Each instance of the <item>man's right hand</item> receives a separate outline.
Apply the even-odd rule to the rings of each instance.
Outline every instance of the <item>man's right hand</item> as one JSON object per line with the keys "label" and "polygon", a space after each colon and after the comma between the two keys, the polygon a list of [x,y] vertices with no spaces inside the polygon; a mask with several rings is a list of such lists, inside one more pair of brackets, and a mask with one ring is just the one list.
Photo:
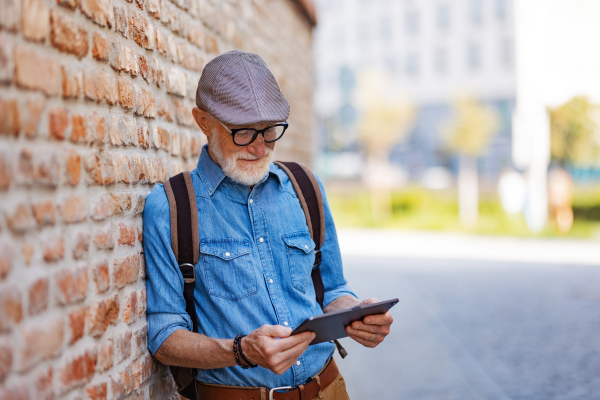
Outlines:
{"label": "man's right hand", "polygon": [[289,369],[306,350],[311,341],[317,336],[312,332],[304,332],[290,337],[292,330],[293,329],[279,325],[264,325],[241,339],[241,345],[243,354],[252,364],[257,364],[274,372],[275,374],[280,375]]}

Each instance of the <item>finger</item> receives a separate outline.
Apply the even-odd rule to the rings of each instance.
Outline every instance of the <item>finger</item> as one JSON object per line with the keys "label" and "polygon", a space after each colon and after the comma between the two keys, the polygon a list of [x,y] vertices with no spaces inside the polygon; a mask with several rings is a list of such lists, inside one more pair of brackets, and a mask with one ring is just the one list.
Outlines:
{"label": "finger", "polygon": [[377,303],[381,300],[376,297],[372,297],[367,299],[366,299],[361,302],[360,304],[363,305]]}
{"label": "finger", "polygon": [[348,336],[360,344],[366,347],[373,348],[377,346],[380,342],[376,342],[374,341],[372,342],[361,338],[356,336]]}
{"label": "finger", "polygon": [[261,333],[268,336],[275,338],[285,338],[290,336],[292,329],[281,325],[263,325],[261,328]]}
{"label": "finger", "polygon": [[285,351],[296,346],[300,344],[306,343],[306,347],[316,336],[316,334],[312,332],[304,332],[299,334],[277,340],[275,341],[274,346],[276,350],[280,352]]}
{"label": "finger", "polygon": [[368,316],[363,319],[363,320],[365,324],[378,325],[389,325],[393,322],[393,318],[390,312],[386,312],[385,314],[380,314]]}
{"label": "finger", "polygon": [[369,325],[364,324],[360,323],[354,323],[350,326],[348,326],[348,331],[352,333],[357,332],[366,332],[370,334],[374,333],[385,336],[385,335],[389,334],[389,326]]}
{"label": "finger", "polygon": [[349,330],[351,331],[347,331],[348,335],[352,338],[357,338],[370,342],[378,343],[382,342],[385,337],[385,335],[359,330],[361,331],[353,330]]}
{"label": "finger", "polygon": [[277,361],[273,369],[274,372],[282,373],[289,369],[307,349],[309,345],[312,340],[316,335],[310,336],[308,341],[301,342],[292,347],[278,353],[276,357],[277,357]]}

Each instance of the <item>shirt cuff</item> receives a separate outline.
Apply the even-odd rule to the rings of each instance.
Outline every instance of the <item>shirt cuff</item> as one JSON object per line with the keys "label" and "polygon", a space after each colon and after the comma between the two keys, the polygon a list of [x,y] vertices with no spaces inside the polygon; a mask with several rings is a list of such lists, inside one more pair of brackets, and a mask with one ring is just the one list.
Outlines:
{"label": "shirt cuff", "polygon": [[357,299],[359,299],[347,283],[334,289],[327,291],[324,296],[324,304],[323,309],[330,303],[336,299],[342,296],[348,295],[352,296]]}
{"label": "shirt cuff", "polygon": [[191,319],[188,314],[158,313],[147,314],[148,326],[148,348],[153,356],[167,338],[174,332],[180,329],[184,329],[190,331],[193,329]]}

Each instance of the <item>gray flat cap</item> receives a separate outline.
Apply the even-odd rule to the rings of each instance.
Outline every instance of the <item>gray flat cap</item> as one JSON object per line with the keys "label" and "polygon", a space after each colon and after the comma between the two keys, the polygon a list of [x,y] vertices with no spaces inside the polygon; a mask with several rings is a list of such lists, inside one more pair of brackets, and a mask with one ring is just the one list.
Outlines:
{"label": "gray flat cap", "polygon": [[290,111],[290,105],[282,92],[275,78],[262,58],[255,54],[235,50],[223,54],[210,61],[204,68],[198,84],[196,96],[196,105],[209,113],[220,121],[234,125],[247,125],[268,122],[280,122],[288,119]]}

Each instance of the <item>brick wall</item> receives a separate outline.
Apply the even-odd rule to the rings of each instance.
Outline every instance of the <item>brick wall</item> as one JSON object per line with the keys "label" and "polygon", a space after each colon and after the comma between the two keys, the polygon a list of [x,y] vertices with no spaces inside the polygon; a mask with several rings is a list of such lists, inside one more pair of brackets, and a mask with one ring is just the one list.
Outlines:
{"label": "brick wall", "polygon": [[196,85],[204,64],[216,55],[234,48],[260,53],[270,66],[291,103],[290,131],[278,145],[278,158],[311,162],[313,142],[312,116],[311,23],[301,2],[289,0],[35,0],[0,0],[0,399],[157,399],[173,397],[174,384],[167,368],[152,358],[147,350],[145,272],[142,250],[141,217],[145,198],[154,184],[187,168],[194,168],[204,139],[191,117]]}

